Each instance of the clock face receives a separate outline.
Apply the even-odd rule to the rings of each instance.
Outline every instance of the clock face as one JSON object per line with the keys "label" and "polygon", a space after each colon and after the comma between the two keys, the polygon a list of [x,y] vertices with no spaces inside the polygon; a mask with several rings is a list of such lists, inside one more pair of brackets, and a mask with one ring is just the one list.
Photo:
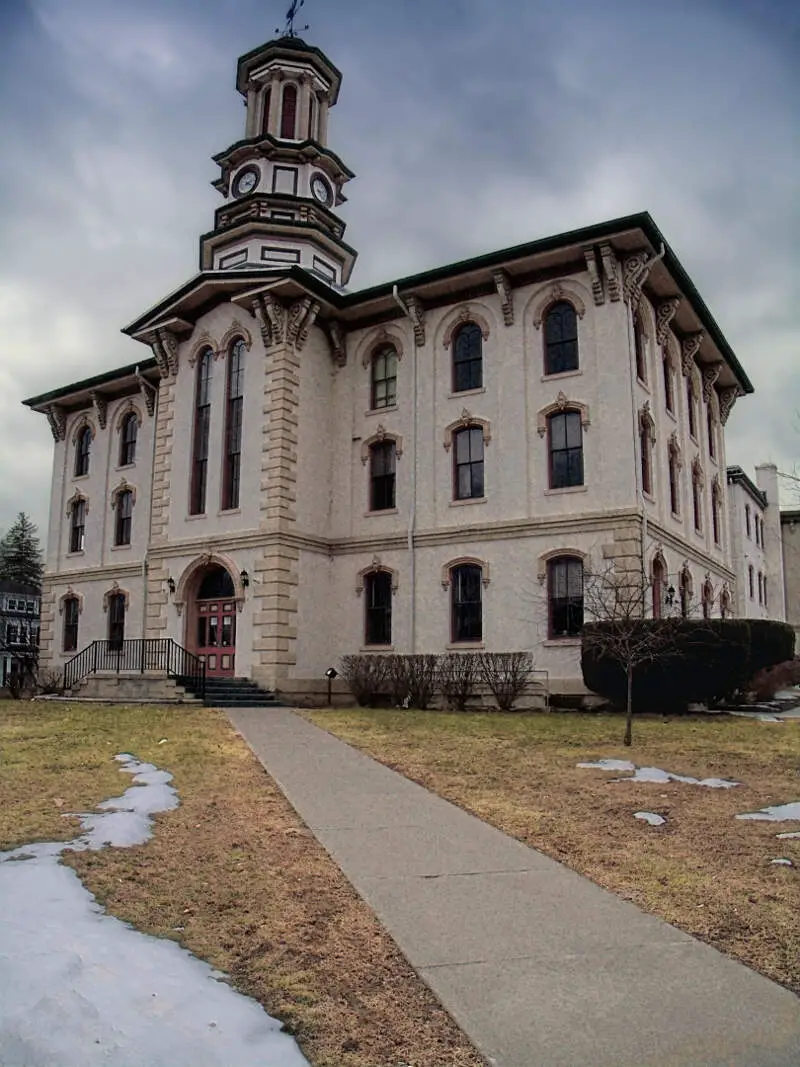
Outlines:
{"label": "clock face", "polygon": [[311,192],[315,199],[324,205],[328,205],[332,202],[333,196],[331,188],[327,180],[320,174],[315,174],[311,180]]}
{"label": "clock face", "polygon": [[249,168],[239,173],[234,182],[234,195],[240,197],[248,194],[255,188],[259,180],[259,174],[254,168]]}

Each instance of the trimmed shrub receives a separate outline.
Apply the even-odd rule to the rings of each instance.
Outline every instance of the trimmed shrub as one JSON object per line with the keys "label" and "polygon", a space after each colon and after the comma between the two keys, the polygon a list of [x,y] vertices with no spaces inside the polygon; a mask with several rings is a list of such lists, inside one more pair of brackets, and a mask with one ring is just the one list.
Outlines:
{"label": "trimmed shrub", "polygon": [[515,703],[525,691],[533,666],[533,658],[529,652],[492,653],[486,652],[479,654],[480,671],[484,681],[494,696],[500,710],[507,712],[513,710]]}
{"label": "trimmed shrub", "polygon": [[604,622],[587,625],[583,633],[581,663],[584,682],[588,688],[624,708],[627,695],[626,665],[623,658],[609,653],[608,634],[630,633],[632,642],[643,636],[650,638],[650,658],[633,666],[633,706],[635,711],[682,711],[691,702],[713,703],[742,685],[747,676],[750,638],[748,623],[742,620],[644,619],[623,622]]}
{"label": "trimmed shrub", "polygon": [[459,711],[465,711],[469,698],[473,695],[480,673],[479,654],[468,652],[464,653],[452,653],[442,657],[439,666],[439,688],[448,706]]}
{"label": "trimmed shrub", "polygon": [[341,658],[341,674],[358,705],[363,707],[370,706],[375,694],[380,692],[384,688],[387,675],[387,657],[376,655],[348,655]]}
{"label": "trimmed shrub", "polygon": [[751,678],[763,670],[792,660],[795,652],[795,636],[793,628],[789,624],[772,620],[754,620],[749,620],[750,634],[750,649],[749,674]]}
{"label": "trimmed shrub", "polygon": [[392,655],[385,657],[388,684],[394,706],[424,710],[428,708],[436,692],[439,660],[438,655],[422,654]]}

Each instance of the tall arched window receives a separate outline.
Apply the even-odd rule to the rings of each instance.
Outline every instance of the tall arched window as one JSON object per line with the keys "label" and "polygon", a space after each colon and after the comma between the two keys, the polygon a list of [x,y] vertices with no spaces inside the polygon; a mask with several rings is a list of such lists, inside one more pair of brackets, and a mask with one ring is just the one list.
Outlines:
{"label": "tall arched window", "polygon": [[668,351],[665,347],[662,358],[665,404],[666,410],[671,413],[674,413],[674,398],[673,375],[673,369],[671,359]]}
{"label": "tall arched window", "polygon": [[282,139],[296,139],[297,87],[290,83],[285,86],[283,90],[282,102],[281,131],[280,135]]}
{"label": "tall arched window", "polygon": [[395,406],[397,397],[397,365],[398,359],[396,349],[391,345],[383,345],[373,353],[371,361],[371,409],[378,409]]}
{"label": "tall arched window", "polygon": [[76,441],[75,454],[75,476],[80,477],[89,473],[90,457],[90,452],[92,440],[92,432],[90,426],[84,426],[81,430]]}
{"label": "tall arched window", "polygon": [[384,571],[377,571],[366,575],[365,580],[365,644],[371,646],[389,646],[392,642],[391,616],[392,612],[392,575]]}
{"label": "tall arched window", "polygon": [[634,314],[634,341],[636,372],[637,379],[644,383],[647,383],[646,346],[646,339],[641,313],[637,310]]}
{"label": "tall arched window", "polygon": [[708,446],[709,454],[712,459],[716,457],[716,423],[713,408],[710,400],[707,406],[707,428]]}
{"label": "tall arched window", "polygon": [[481,426],[469,426],[456,431],[453,435],[454,449],[454,496],[456,500],[475,499],[484,497],[484,432]]}
{"label": "tall arched window", "polygon": [[462,564],[453,568],[450,573],[451,607],[451,639],[453,643],[472,642],[479,642],[483,640],[482,619],[482,568],[474,564]]}
{"label": "tall arched window", "polygon": [[316,124],[317,110],[318,106],[316,96],[312,93],[310,97],[308,114],[307,139],[314,139],[316,132]]}
{"label": "tall arched window", "polygon": [[670,503],[671,513],[676,516],[680,516],[680,463],[678,455],[674,449],[670,446],[668,460]]}
{"label": "tall arched window", "polygon": [[681,570],[679,581],[679,591],[680,599],[681,617],[685,618],[689,617],[693,585],[690,571],[686,565]]}
{"label": "tall arched window", "polygon": [[110,649],[121,650],[124,642],[126,599],[125,594],[117,593],[108,596],[108,638]]}
{"label": "tall arched window", "polygon": [[584,485],[584,472],[581,413],[574,411],[565,411],[549,415],[547,420],[549,459],[549,487],[553,489]]}
{"label": "tall arched window", "polygon": [[272,92],[272,86],[267,86],[263,97],[262,130],[262,134],[266,135],[270,132],[269,128]]}
{"label": "tall arched window", "polygon": [[132,465],[135,461],[138,432],[138,419],[135,413],[131,412],[125,416],[120,431],[120,453],[119,462],[120,466],[127,466]]}
{"label": "tall arched window", "polygon": [[748,568],[748,578],[749,596],[751,600],[754,599],[754,568],[751,563]]}
{"label": "tall arched window", "polygon": [[730,603],[731,601],[730,594],[727,588],[724,588],[720,597],[720,614],[722,619],[726,619],[730,614]]}
{"label": "tall arched window", "polygon": [[696,420],[696,401],[695,390],[692,375],[688,375],[686,381],[687,407],[689,434],[692,438],[697,439]]}
{"label": "tall arched window", "polygon": [[702,476],[696,465],[692,473],[692,495],[694,530],[698,533],[702,533],[703,527],[702,483]]}
{"label": "tall arched window", "polygon": [[201,514],[205,513],[207,482],[210,422],[211,412],[211,382],[213,355],[211,349],[204,349],[198,360],[195,395],[195,406],[193,444],[192,476],[190,498],[190,514]]}
{"label": "tall arched window", "polygon": [[665,599],[666,576],[667,578],[666,568],[663,560],[659,555],[653,559],[651,580],[652,584],[652,610],[654,619],[661,619],[663,612],[663,607]]}
{"label": "tall arched window", "polygon": [[712,523],[713,537],[715,545],[721,545],[722,531],[722,499],[720,487],[715,483],[712,489]]}
{"label": "tall arched window", "polygon": [[63,652],[73,652],[77,650],[78,644],[79,609],[79,601],[77,597],[67,597],[62,601],[63,615]]}
{"label": "tall arched window", "polygon": [[370,446],[370,511],[381,511],[394,509],[396,505],[395,485],[396,481],[396,445],[394,441],[384,440]]}
{"label": "tall arched window", "polygon": [[483,383],[482,369],[483,365],[482,347],[483,339],[481,328],[474,323],[468,322],[460,327],[453,338],[453,392],[459,392],[481,388]]}
{"label": "tall arched window", "polygon": [[642,491],[649,495],[653,495],[653,449],[655,434],[654,424],[647,405],[640,411],[639,426],[640,462]]}
{"label": "tall arched window", "polygon": [[240,500],[241,457],[244,381],[244,365],[246,346],[244,340],[238,339],[233,344],[228,355],[224,472],[223,479],[222,510],[238,509]]}
{"label": "tall arched window", "polygon": [[81,498],[73,500],[71,511],[70,536],[70,552],[84,552],[85,544],[86,508],[86,501]]}
{"label": "tall arched window", "polygon": [[751,511],[749,505],[745,505],[745,519],[746,535],[749,540],[752,536],[751,529]]}
{"label": "tall arched window", "polygon": [[133,503],[133,491],[125,490],[116,494],[115,510],[116,508],[114,546],[127,546],[131,544],[132,513]]}
{"label": "tall arched window", "polygon": [[544,327],[545,349],[545,375],[551,375],[577,370],[579,366],[577,315],[572,305],[564,300],[551,305],[546,315]]}
{"label": "tall arched window", "polygon": [[711,617],[714,597],[714,593],[713,586],[709,578],[703,583],[702,594],[702,610],[703,618],[707,619]]}
{"label": "tall arched window", "polygon": [[579,636],[583,628],[584,616],[583,562],[579,559],[572,557],[559,557],[548,561],[548,598],[549,638],[554,639]]}

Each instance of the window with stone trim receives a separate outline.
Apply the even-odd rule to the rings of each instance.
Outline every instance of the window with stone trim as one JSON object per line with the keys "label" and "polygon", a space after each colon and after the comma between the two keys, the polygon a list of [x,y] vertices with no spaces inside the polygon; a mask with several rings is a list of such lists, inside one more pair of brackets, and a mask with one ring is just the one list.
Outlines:
{"label": "window with stone trim", "polygon": [[544,323],[545,361],[545,376],[579,370],[579,357],[577,315],[574,307],[568,301],[559,301],[548,309]]}
{"label": "window with stone trim", "polygon": [[652,611],[654,619],[661,619],[663,612],[663,607],[665,602],[666,582],[667,576],[666,567],[663,560],[660,556],[656,556],[653,560],[651,574],[652,596]]}
{"label": "window with stone trim", "polygon": [[397,373],[398,357],[396,349],[392,344],[380,346],[373,354],[371,360],[371,410],[376,410],[394,406],[397,400]]}
{"label": "window with stone trim", "polygon": [[707,432],[709,456],[715,460],[717,451],[716,442],[716,422],[711,402],[707,404]]}
{"label": "window with stone trim", "polygon": [[708,580],[704,582],[702,590],[702,612],[703,618],[707,619],[711,618],[714,596],[713,584]]}
{"label": "window with stone trim", "polygon": [[567,410],[549,415],[547,419],[547,427],[549,462],[549,488],[554,489],[582,486],[584,482],[584,464],[582,434],[582,420],[580,412]]}
{"label": "window with stone trim", "polygon": [[686,390],[687,404],[688,426],[690,436],[696,440],[697,436],[696,425],[696,400],[694,384],[690,374],[686,379]]}
{"label": "window with stone trim", "polygon": [[244,368],[246,346],[245,341],[240,338],[233,343],[228,354],[226,395],[225,453],[223,475],[222,510],[238,509],[240,502],[241,459],[243,418]]}
{"label": "window with stone trim", "polygon": [[767,588],[767,577],[765,573],[763,579],[763,603],[764,607],[768,607]]}
{"label": "window with stone trim", "polygon": [[694,528],[697,533],[702,533],[703,527],[702,483],[700,478],[697,473],[693,473],[692,484],[692,493],[693,515]]}
{"label": "window with stone trim", "polygon": [[120,592],[108,596],[108,635],[109,647],[113,650],[121,650],[124,644],[125,626],[126,596]]}
{"label": "window with stone trim", "polygon": [[269,125],[272,93],[272,89],[271,85],[266,87],[264,92],[262,105],[263,109],[262,116],[262,134],[265,135],[269,133]]}
{"label": "window with stone trim", "polygon": [[75,464],[74,469],[75,477],[88,475],[90,466],[90,455],[92,440],[92,432],[90,426],[84,426],[80,431],[76,442],[75,451]]}
{"label": "window with stone trim", "polygon": [[136,455],[136,449],[138,434],[138,419],[136,413],[130,412],[124,418],[120,431],[120,447],[119,466],[128,466],[134,464]]}
{"label": "window with stone trim", "polygon": [[754,584],[755,574],[753,565],[751,564],[748,568],[748,574],[749,596],[751,600],[754,599],[755,594],[754,589]]}
{"label": "window with stone trim", "polygon": [[721,494],[719,489],[715,486],[712,490],[712,528],[714,544],[718,546],[721,545],[722,531],[722,517]]}
{"label": "window with stone trim", "polygon": [[77,597],[67,597],[62,601],[63,621],[62,648],[64,652],[76,652],[78,645],[79,611],[79,601]]}
{"label": "window with stone trim", "polygon": [[85,551],[86,506],[86,500],[79,498],[74,500],[71,508],[70,519],[70,552],[75,553]]}
{"label": "window with stone trim", "polygon": [[574,557],[565,557],[552,558],[548,563],[548,603],[549,635],[550,639],[556,639],[580,636],[584,622],[584,574],[583,561]]}
{"label": "window with stone trim", "polygon": [[484,432],[482,426],[468,426],[453,432],[454,478],[454,499],[461,500],[483,498],[485,494],[484,473]]}
{"label": "window with stone trim", "polygon": [[751,526],[751,510],[749,505],[745,505],[745,519],[746,535],[749,540],[752,537]]}
{"label": "window with stone trim", "polygon": [[679,588],[680,610],[682,618],[688,618],[690,613],[693,586],[691,574],[687,566],[684,566],[681,571],[679,579]]}
{"label": "window with stone trim", "polygon": [[213,356],[211,349],[204,349],[198,359],[196,375],[191,487],[190,492],[190,514],[204,514],[206,506],[211,408],[211,387]]}
{"label": "window with stone trim", "polygon": [[481,388],[483,384],[483,336],[481,328],[476,323],[468,322],[460,326],[454,335],[452,343],[453,377],[452,388],[455,393]]}
{"label": "window with stone trim", "polygon": [[281,127],[280,138],[292,140],[296,138],[296,125],[298,95],[296,86],[290,83],[283,88],[282,104]]}
{"label": "window with stone trim", "polygon": [[674,451],[670,448],[668,462],[670,505],[672,514],[676,516],[680,516],[680,467],[678,458]]}
{"label": "window with stone trim", "polygon": [[636,375],[638,380],[646,385],[647,382],[646,339],[641,313],[637,310],[634,314],[634,346]]}
{"label": "window with stone trim", "polygon": [[392,574],[385,571],[376,571],[366,575],[364,581],[365,609],[365,644],[369,646],[390,646],[392,642]]}
{"label": "window with stone trim", "polygon": [[370,511],[376,512],[394,509],[396,505],[396,445],[394,441],[386,440],[374,443],[370,447],[369,457],[370,465]]}
{"label": "window with stone trim", "polygon": [[653,495],[652,428],[648,421],[643,421],[640,427],[640,458],[642,489],[648,495]]}
{"label": "window with stone trim", "polygon": [[483,638],[482,605],[482,568],[474,564],[461,564],[452,568],[450,573],[451,609],[451,643],[474,643],[481,642]]}
{"label": "window with stone trim", "polygon": [[763,576],[761,571],[759,571],[757,576],[758,586],[758,603],[761,605],[763,602]]}
{"label": "window with stone trim", "polygon": [[133,491],[125,490],[116,494],[115,509],[115,525],[114,544],[118,547],[131,545],[133,500]]}
{"label": "window with stone trim", "polygon": [[662,360],[663,377],[664,385],[665,406],[667,411],[674,414],[674,377],[672,363],[668,351],[664,349]]}
{"label": "window with stone trim", "polygon": [[727,589],[723,589],[720,598],[720,615],[722,619],[728,618],[731,612],[731,600],[729,591]]}

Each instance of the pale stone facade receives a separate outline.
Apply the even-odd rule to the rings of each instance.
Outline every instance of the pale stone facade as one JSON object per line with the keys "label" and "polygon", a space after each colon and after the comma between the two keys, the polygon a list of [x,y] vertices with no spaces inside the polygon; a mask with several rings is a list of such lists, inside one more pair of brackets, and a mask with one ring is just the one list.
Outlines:
{"label": "pale stone facade", "polygon": [[756,467],[756,484],[738,467],[729,467],[727,471],[728,491],[728,504],[733,564],[736,575],[736,590],[735,613],[741,617],[786,621],[782,535],[778,496],[778,470],[773,464],[764,464]]}
{"label": "pale stone facade", "polygon": [[784,592],[786,611],[786,620],[795,628],[796,640],[796,652],[799,646],[798,641],[800,637],[800,509],[784,510],[780,515],[782,557],[784,581]]}
{"label": "pale stone facade", "polygon": [[[577,560],[585,574],[613,563],[632,572],[662,566],[665,586],[681,587],[696,605],[707,588],[713,615],[734,604],[737,583],[733,519],[726,500],[725,427],[733,402],[753,388],[687,275],[647,214],[618,219],[352,294],[343,290],[355,253],[341,242],[344,226],[332,212],[350,173],[327,147],[327,107],[336,101],[340,76],[322,54],[292,38],[269,43],[240,60],[239,88],[248,101],[247,138],[217,158],[224,172],[217,187],[227,200],[214,232],[201,238],[201,273],[125,330],[153,350],[150,360],[26,402],[48,416],[56,442],[43,618],[43,659],[65,663],[63,611],[66,601],[79,602],[79,646],[108,637],[107,599],[120,590],[125,594],[125,637],[168,637],[193,650],[199,584],[214,566],[228,572],[235,622],[235,672],[290,695],[316,692],[326,669],[342,655],[368,648],[365,616],[374,574],[385,574],[391,591],[391,623],[378,648],[437,653],[449,648],[530,649],[556,690],[580,690],[579,638],[553,632],[556,561]],[[453,629],[455,585],[460,565],[480,568],[480,638],[467,640]],[[232,359],[241,370],[238,500],[230,507]],[[561,310],[578,331],[566,371],[551,364],[551,315]],[[221,270],[222,257],[279,239],[299,253],[293,266],[269,263],[261,253]],[[135,488],[130,545],[113,548],[114,491]],[[133,404],[140,418],[135,465],[119,470],[118,424]],[[277,93],[295,80],[306,137],[287,138]],[[395,466],[391,499],[374,507],[374,457],[386,444]],[[472,323],[477,386],[464,388],[454,365],[465,326]],[[390,345],[397,362],[392,393],[376,396],[376,356]],[[573,434],[568,485],[555,473],[556,425]],[[277,160],[298,170],[295,192],[276,192],[263,175]],[[77,435],[84,424],[92,427],[90,473],[75,478]],[[86,499],[85,547],[70,552],[73,502]],[[482,460],[462,464],[466,429]],[[313,266],[317,253],[337,262],[335,278]],[[464,473],[481,481],[465,495],[454,487]],[[250,169],[261,174],[239,189],[240,175]]]}

